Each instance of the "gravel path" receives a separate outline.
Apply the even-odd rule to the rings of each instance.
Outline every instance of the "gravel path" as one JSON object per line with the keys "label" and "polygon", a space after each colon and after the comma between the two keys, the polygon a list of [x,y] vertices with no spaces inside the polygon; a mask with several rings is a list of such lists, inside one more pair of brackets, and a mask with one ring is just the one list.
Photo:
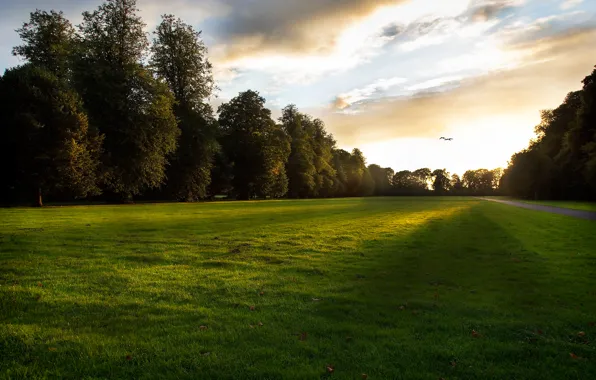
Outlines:
{"label": "gravel path", "polygon": [[517,207],[539,211],[547,212],[557,214],[569,216],[582,219],[592,220],[596,220],[596,212],[592,211],[569,209],[550,206],[526,203],[522,202],[514,201],[501,200],[485,198],[480,198],[485,200],[504,204]]}

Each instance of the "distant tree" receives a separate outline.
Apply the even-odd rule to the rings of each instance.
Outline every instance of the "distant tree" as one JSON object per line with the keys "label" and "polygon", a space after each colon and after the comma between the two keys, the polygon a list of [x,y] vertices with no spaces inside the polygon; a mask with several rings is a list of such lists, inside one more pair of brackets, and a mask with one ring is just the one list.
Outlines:
{"label": "distant tree", "polygon": [[359,191],[359,195],[362,196],[370,196],[374,195],[376,187],[375,181],[374,180],[368,168],[365,167],[363,172],[362,179]]}
{"label": "distant tree", "polygon": [[431,169],[427,168],[423,168],[417,170],[412,173],[416,181],[416,185],[417,189],[424,191],[428,190],[429,186],[432,182],[432,173]]}
{"label": "distant tree", "polygon": [[64,16],[62,12],[37,10],[30,14],[30,20],[17,30],[17,31],[24,44],[13,48],[13,55],[21,57],[36,66],[42,67],[60,78],[64,78],[68,77],[75,46],[75,31],[72,25]]}
{"label": "distant tree", "polygon": [[418,180],[414,174],[411,171],[406,170],[400,171],[395,174],[392,181],[394,190],[399,194],[410,193],[415,191],[418,187]]}
{"label": "distant tree", "polygon": [[518,153],[512,157],[510,166],[506,169],[501,182],[501,186],[508,194],[524,198],[535,199],[547,199],[551,197],[552,193],[551,183],[553,171],[553,161],[546,155],[536,150],[529,149]]}
{"label": "distant tree", "polygon": [[375,183],[375,195],[380,196],[386,196],[391,194],[393,183],[392,185],[393,178],[395,174],[392,168],[382,168],[381,166],[374,164],[371,165],[369,165],[368,169]]}
{"label": "distant tree", "polygon": [[[366,161],[362,152],[358,149],[354,148],[351,154],[346,169],[347,179],[346,188],[348,195],[353,196],[359,196],[363,195],[363,177],[365,172],[366,166]],[[370,184],[365,184],[366,190]]]}
{"label": "distant tree", "polygon": [[286,165],[286,171],[289,182],[289,190],[288,195],[293,198],[307,198],[315,195],[316,184],[315,179],[317,172],[315,165],[315,153],[313,146],[312,137],[306,128],[306,124],[310,122],[306,115],[300,113],[295,105],[289,105],[283,109],[281,118],[282,128],[289,137],[291,142],[291,152]]}
{"label": "distant tree", "polygon": [[97,127],[105,136],[103,161],[106,169],[106,187],[126,200],[146,189],[158,187],[164,183],[169,155],[175,151],[177,139],[180,133],[173,111],[174,97],[165,83],[154,78],[151,72],[142,63],[147,54],[148,40],[144,31],[145,25],[139,16],[135,0],[107,0],[96,11],[83,13],[83,21],[79,28],[81,36],[81,47],[75,68],[75,82],[88,110],[91,124]]}
{"label": "distant tree", "polygon": [[89,127],[87,118],[78,95],[63,81],[46,69],[29,64],[7,71],[0,81],[0,102],[4,110],[0,113],[0,148],[2,156],[4,193],[29,194],[32,200],[35,193],[37,206],[42,206],[42,195],[59,193],[77,197],[84,197],[98,194],[99,160],[102,138],[94,129]]}
{"label": "distant tree", "polygon": [[351,157],[350,153],[342,149],[337,149],[333,151],[333,166],[336,173],[336,179],[333,194],[340,197],[347,196],[348,194],[347,190],[348,188],[348,173],[350,165]]}
{"label": "distant tree", "polygon": [[454,192],[461,192],[463,188],[463,185],[460,176],[456,174],[453,174],[451,177],[450,185]]}
{"label": "distant tree", "polygon": [[432,187],[435,193],[440,194],[444,194],[448,193],[451,189],[451,185],[450,176],[446,169],[441,169],[443,170],[438,169],[432,173],[432,177],[434,178]]}
{"label": "distant tree", "polygon": [[167,171],[167,189],[175,198],[186,201],[195,201],[207,196],[215,154],[219,148],[216,138],[217,130],[217,123],[208,100],[212,95],[215,88],[211,65],[206,56],[207,50],[197,31],[191,26],[171,15],[163,15],[161,24],[156,29],[152,49],[151,65],[159,77],[166,81],[176,100],[174,110],[181,133],[178,140],[178,148],[171,160],[171,164]]}
{"label": "distant tree", "polygon": [[282,197],[287,191],[287,177],[285,169],[285,164],[290,153],[290,143],[288,138],[271,118],[271,111],[264,106],[266,100],[256,92],[250,90],[239,94],[229,102],[219,106],[219,123],[223,133],[222,146],[233,167],[233,175],[232,184],[239,199],[248,199],[255,196],[271,196]]}
{"label": "distant tree", "polygon": [[314,178],[315,180],[315,196],[324,197],[329,197],[333,195],[335,190],[337,181],[336,172],[333,166],[334,162],[334,157],[333,152],[336,147],[336,142],[332,136],[326,132],[324,124],[322,120],[318,119],[311,120],[310,118],[306,118],[305,123],[305,127],[308,133],[311,137],[311,141],[314,153],[314,164],[316,173]]}

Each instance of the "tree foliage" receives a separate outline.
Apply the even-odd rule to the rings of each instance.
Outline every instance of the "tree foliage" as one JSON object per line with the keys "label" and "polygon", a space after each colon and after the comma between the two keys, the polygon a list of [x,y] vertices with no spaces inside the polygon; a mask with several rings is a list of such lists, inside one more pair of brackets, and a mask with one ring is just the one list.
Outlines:
{"label": "tree foliage", "polygon": [[99,165],[102,137],[94,129],[90,127],[80,99],[75,92],[55,75],[46,69],[29,64],[7,71],[0,81],[0,103],[4,109],[0,114],[0,135],[3,171],[3,184],[9,185],[3,191],[5,196],[18,197],[23,194],[28,194],[31,198],[39,192],[43,194],[60,192],[79,197],[98,194]]}
{"label": "tree foliage", "polygon": [[95,11],[83,13],[83,22],[79,27],[81,35],[81,55],[78,60],[76,70],[76,84],[85,102],[91,121],[105,136],[105,154],[103,158],[106,170],[106,185],[108,189],[127,198],[140,193],[145,189],[158,187],[164,182],[168,155],[175,151],[177,138],[180,133],[173,111],[174,97],[166,84],[154,78],[150,70],[143,65],[142,60],[146,55],[148,40],[143,30],[145,25],[138,14],[135,0],[108,0]]}
{"label": "tree foliage", "polygon": [[561,105],[555,109],[542,111],[540,124],[536,127],[537,139],[526,149],[514,155],[503,175],[502,188],[511,195],[535,199],[563,199],[596,200],[596,69],[591,74],[583,80],[583,88],[579,91],[569,93]]}
{"label": "tree foliage", "polygon": [[155,33],[152,49],[151,65],[159,77],[167,83],[175,98],[174,112],[181,132],[178,141],[178,148],[171,160],[171,164],[167,172],[167,187],[172,196],[180,200],[194,201],[207,197],[215,155],[219,148],[217,140],[217,122],[208,101],[215,89],[211,65],[206,56],[207,50],[197,31],[191,26],[171,15],[164,15]]}
{"label": "tree foliage", "polygon": [[75,31],[71,23],[64,16],[63,12],[37,10],[30,14],[30,20],[23,25],[17,32],[24,44],[13,48],[13,55],[21,57],[36,66],[42,67],[57,76],[63,78],[68,76],[71,66],[75,43]]}
{"label": "tree foliage", "polygon": [[250,90],[239,94],[229,102],[221,105],[219,109],[219,123],[222,130],[222,145],[233,167],[233,175],[232,184],[239,199],[249,199],[256,196],[270,196],[281,197],[287,193],[287,177],[285,167],[291,149],[289,140],[283,131],[271,118],[271,111],[265,107],[265,99],[256,92]]}

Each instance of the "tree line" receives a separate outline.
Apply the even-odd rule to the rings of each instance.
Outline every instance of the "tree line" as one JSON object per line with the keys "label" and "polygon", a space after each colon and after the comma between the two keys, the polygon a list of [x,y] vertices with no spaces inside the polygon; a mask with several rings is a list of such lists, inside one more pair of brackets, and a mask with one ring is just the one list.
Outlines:
{"label": "tree line", "polygon": [[109,200],[130,201],[135,197],[188,201],[195,201],[224,194],[239,199],[292,197],[299,198],[386,195],[441,194],[490,194],[497,191],[501,170],[468,171],[461,179],[442,170],[395,171],[369,164],[359,149],[348,152],[339,148],[322,121],[300,112],[294,104],[285,107],[279,120],[273,120],[264,98],[252,90],[243,92],[214,111],[208,102],[217,90],[201,33],[174,15],[164,15],[150,42],[134,0],[105,0],[96,10],[83,13],[83,21],[75,28],[62,12],[36,10],[17,32],[23,43],[13,49],[13,54],[25,60],[25,64],[7,70],[0,78],[0,144],[1,196],[5,202],[18,202],[33,199],[41,206],[44,196],[65,200],[98,197]]}
{"label": "tree line", "polygon": [[587,200],[596,201],[596,69],[582,81],[583,86],[581,90],[569,93],[562,104],[555,109],[541,111],[541,123],[535,129],[538,138],[532,140],[528,148],[512,156],[509,167],[505,171],[501,184],[504,191],[513,196],[532,199]]}

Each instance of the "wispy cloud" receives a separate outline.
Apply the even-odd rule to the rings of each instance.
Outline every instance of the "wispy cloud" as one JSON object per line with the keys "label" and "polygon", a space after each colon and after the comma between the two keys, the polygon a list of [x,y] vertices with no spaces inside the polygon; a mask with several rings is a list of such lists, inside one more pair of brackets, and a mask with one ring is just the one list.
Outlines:
{"label": "wispy cloud", "polygon": [[424,90],[456,81],[458,85],[445,92],[428,92],[421,96],[402,96],[360,101],[352,106],[356,112],[331,112],[325,109],[311,110],[323,118],[336,137],[345,144],[372,142],[381,139],[417,137],[431,137],[450,129],[465,125],[473,125],[474,120],[481,120],[492,115],[515,115],[526,124],[512,126],[518,128],[526,128],[523,138],[527,144],[528,130],[531,134],[533,126],[528,120],[537,120],[539,116],[538,110],[559,104],[567,92],[579,88],[583,78],[593,67],[593,57],[586,56],[585,51],[596,43],[596,29],[543,39],[516,49],[524,50],[519,54],[530,58],[525,64],[506,70],[493,72],[476,78],[462,79],[455,76],[434,79],[409,86],[409,90]]}
{"label": "wispy cloud", "polygon": [[393,87],[407,82],[407,78],[395,77],[394,78],[380,79],[369,85],[362,88],[354,89],[346,93],[338,95],[333,103],[336,109],[344,109],[354,103],[369,99],[376,96],[381,96],[387,90]]}
{"label": "wispy cloud", "polygon": [[562,10],[566,10],[579,6],[585,0],[564,0],[560,6],[560,7]]}

